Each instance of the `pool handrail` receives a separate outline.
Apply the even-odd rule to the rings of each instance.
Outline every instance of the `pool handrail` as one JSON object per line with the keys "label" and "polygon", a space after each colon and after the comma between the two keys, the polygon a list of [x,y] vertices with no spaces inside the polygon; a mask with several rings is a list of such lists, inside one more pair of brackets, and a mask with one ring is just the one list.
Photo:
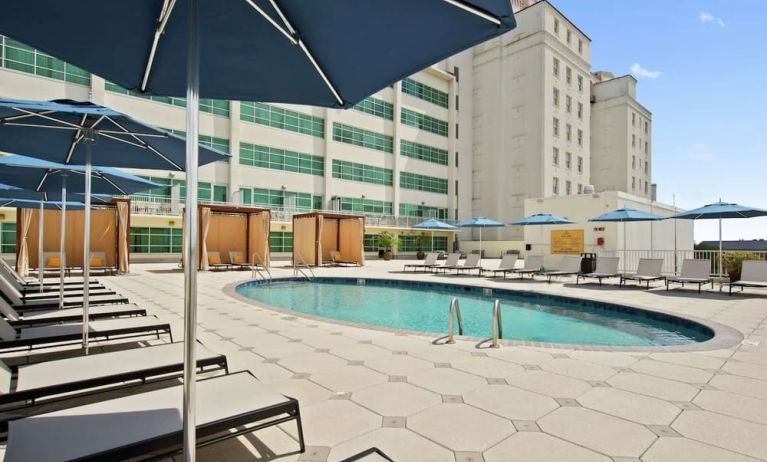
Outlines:
{"label": "pool handrail", "polygon": [[493,309],[492,320],[492,339],[491,348],[500,348],[498,341],[502,336],[501,308],[500,300],[496,299],[494,303]]}
{"label": "pool handrail", "polygon": [[463,331],[462,318],[460,311],[459,303],[457,297],[452,297],[450,304],[449,312],[448,329],[448,338],[446,342],[448,344],[455,344],[454,335],[454,318],[457,318],[458,327],[459,331],[459,335],[463,335]]}

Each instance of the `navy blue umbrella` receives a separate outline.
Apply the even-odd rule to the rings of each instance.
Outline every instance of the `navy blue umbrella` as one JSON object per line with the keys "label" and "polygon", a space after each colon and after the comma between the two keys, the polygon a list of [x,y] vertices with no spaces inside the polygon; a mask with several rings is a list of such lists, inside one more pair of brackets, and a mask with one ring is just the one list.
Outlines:
{"label": "navy blue umbrella", "polygon": [[42,202],[42,208],[46,210],[62,210],[64,207],[68,210],[84,210],[84,204],[80,202],[68,201],[64,204],[59,201],[40,201],[19,199],[4,197],[0,197],[0,207],[6,207],[30,209],[40,208]]}
{"label": "navy blue umbrella", "polygon": [[[25,0],[0,15],[0,32],[90,71],[124,87],[142,93],[187,97],[187,165],[197,164],[198,111],[199,97],[303,104],[347,108],[376,91],[445,58],[515,28],[510,0],[247,0],[243,1],[153,0],[142,2],[83,0],[75,4],[53,0]],[[195,394],[196,264],[185,265],[185,358],[183,424],[185,461],[195,460]],[[196,262],[196,167],[187,171],[187,230],[184,246],[187,262]]]}

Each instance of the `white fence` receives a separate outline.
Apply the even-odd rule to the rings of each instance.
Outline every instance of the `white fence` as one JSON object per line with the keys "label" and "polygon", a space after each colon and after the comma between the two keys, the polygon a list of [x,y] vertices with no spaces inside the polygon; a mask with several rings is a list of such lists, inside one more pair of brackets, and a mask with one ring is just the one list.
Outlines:
{"label": "white fence", "polygon": [[[663,267],[663,273],[669,275],[677,274],[681,271],[682,263],[685,259],[705,259],[711,261],[711,274],[717,276],[721,276],[727,273],[720,268],[719,250],[661,250],[616,250],[618,251],[601,252],[597,252],[598,255],[611,256],[615,256],[620,257],[621,261],[619,267],[622,272],[635,272],[638,266],[639,259],[644,258],[660,258],[664,260]],[[747,252],[763,260],[767,260],[767,252],[763,251]],[[723,254],[727,254],[729,252],[724,250]]]}

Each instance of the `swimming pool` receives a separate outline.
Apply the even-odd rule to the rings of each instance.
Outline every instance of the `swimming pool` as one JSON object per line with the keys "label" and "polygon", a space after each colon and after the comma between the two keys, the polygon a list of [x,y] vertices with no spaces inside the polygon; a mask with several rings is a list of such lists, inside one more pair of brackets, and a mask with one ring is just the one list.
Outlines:
{"label": "swimming pool", "polygon": [[500,299],[502,307],[503,338],[526,341],[607,346],[660,346],[681,345],[705,341],[713,337],[713,332],[710,328],[683,318],[618,305],[524,292],[436,283],[371,279],[333,278],[320,278],[312,282],[292,280],[278,280],[270,284],[254,281],[236,286],[236,292],[245,297],[271,306],[329,319],[381,327],[439,334],[446,334],[449,304],[453,296],[458,298],[463,321],[464,335],[488,338],[490,334],[493,300]]}

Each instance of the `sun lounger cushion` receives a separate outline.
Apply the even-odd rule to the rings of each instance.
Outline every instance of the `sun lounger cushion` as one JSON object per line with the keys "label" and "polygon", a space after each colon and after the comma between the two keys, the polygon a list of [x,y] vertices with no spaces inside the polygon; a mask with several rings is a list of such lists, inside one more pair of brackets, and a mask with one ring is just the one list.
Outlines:
{"label": "sun lounger cushion", "polygon": [[219,255],[209,255],[208,257],[208,261],[210,265],[217,265],[221,264],[221,260]]}
{"label": "sun lounger cushion", "polygon": [[243,255],[239,255],[239,254],[233,256],[232,261],[235,264],[242,264],[244,263],[244,259]]}
{"label": "sun lounger cushion", "polygon": [[59,268],[61,264],[61,261],[59,257],[49,257],[46,261],[45,267],[55,268]]}
{"label": "sun lounger cushion", "polygon": [[98,258],[94,257],[90,259],[90,266],[93,267],[99,267],[103,266],[103,260],[102,258]]}

